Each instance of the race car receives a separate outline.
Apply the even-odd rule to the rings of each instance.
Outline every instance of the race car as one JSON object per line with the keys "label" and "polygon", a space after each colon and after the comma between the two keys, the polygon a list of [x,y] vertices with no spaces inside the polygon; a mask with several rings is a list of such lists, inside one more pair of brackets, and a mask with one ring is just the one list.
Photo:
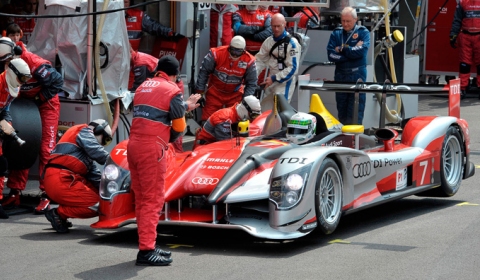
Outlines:
{"label": "race car", "polygon": [[[328,131],[317,132],[313,142],[301,145],[288,142],[285,137],[286,121],[296,112],[281,95],[276,95],[276,107],[255,124],[263,134],[252,137],[238,137],[198,147],[191,151],[175,154],[172,148],[167,151],[168,168],[165,185],[165,204],[159,220],[159,225],[175,225],[233,229],[243,230],[256,237],[281,240],[299,238],[306,235],[317,228],[327,234],[334,232],[340,221],[341,216],[383,203],[412,195],[442,197],[452,196],[458,191],[462,180],[474,176],[474,165],[469,161],[470,139],[467,122],[459,117],[459,93],[450,90],[450,116],[421,116],[402,121],[401,127],[395,128],[381,127],[374,129],[373,135],[367,134],[362,126],[340,125],[326,110],[322,104],[311,104],[310,108],[323,108],[318,114],[327,123]],[[135,222],[134,203],[126,155],[127,139],[116,146],[104,168],[100,190],[99,220],[90,226],[94,228],[116,228]],[[362,88],[372,92],[379,91],[384,95],[391,90],[396,92],[411,91],[415,86],[375,86],[365,83]],[[341,88],[345,91],[352,90],[356,85],[320,82],[312,88]],[[445,93],[445,88],[437,86],[422,92],[423,88],[416,89],[417,93]]]}

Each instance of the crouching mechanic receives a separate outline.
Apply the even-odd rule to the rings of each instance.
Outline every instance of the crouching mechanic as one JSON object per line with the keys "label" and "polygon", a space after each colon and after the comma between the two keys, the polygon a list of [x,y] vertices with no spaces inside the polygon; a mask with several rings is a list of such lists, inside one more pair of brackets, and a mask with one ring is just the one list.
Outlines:
{"label": "crouching mechanic", "polygon": [[232,129],[232,124],[236,124],[243,120],[247,120],[252,121],[261,114],[261,110],[260,101],[254,96],[249,95],[245,97],[241,102],[236,104],[231,107],[219,110],[210,116],[210,117],[205,123],[197,135],[195,145],[200,145],[212,143],[218,141],[232,138],[236,134]]}
{"label": "crouching mechanic", "polygon": [[185,103],[182,92],[175,83],[180,67],[178,60],[172,56],[164,56],[158,60],[155,77],[146,81],[136,90],[133,102],[133,117],[129,141],[127,147],[127,157],[131,178],[131,186],[135,199],[135,210],[139,239],[139,250],[136,260],[136,265],[142,265],[163,266],[168,265],[172,262],[171,253],[156,247],[157,227],[161,210],[164,204],[164,188],[167,163],[164,155],[169,147],[167,143],[172,143],[182,134],[186,127],[184,115],[186,110],[192,110],[199,106],[197,102],[200,98],[201,94],[191,95]]}
{"label": "crouching mechanic", "polygon": [[[11,103],[18,95],[20,85],[31,77],[28,65],[21,59],[14,59],[6,63],[6,70],[0,74],[0,121],[4,120],[10,123],[12,122],[12,118],[9,109]],[[0,177],[1,183],[0,186],[0,201],[3,197],[3,182],[4,178],[3,175],[7,173],[8,166],[6,158],[3,156],[2,145],[2,141],[0,138]],[[2,206],[0,204],[0,219],[8,219],[8,214],[4,211]],[[0,59],[0,61],[7,58],[6,57],[0,58]]]}
{"label": "crouching mechanic", "polygon": [[45,190],[49,197],[58,203],[60,207],[47,210],[44,214],[54,229],[59,233],[67,233],[71,224],[66,220],[69,218],[89,218],[98,216],[97,208],[100,198],[98,189],[100,184],[101,172],[95,164],[95,162],[101,165],[105,164],[108,157],[108,152],[103,148],[110,143],[112,139],[112,132],[108,123],[102,119],[98,119],[86,124],[77,125],[69,128],[59,141],[53,150],[45,167],[45,171],[43,175]]}

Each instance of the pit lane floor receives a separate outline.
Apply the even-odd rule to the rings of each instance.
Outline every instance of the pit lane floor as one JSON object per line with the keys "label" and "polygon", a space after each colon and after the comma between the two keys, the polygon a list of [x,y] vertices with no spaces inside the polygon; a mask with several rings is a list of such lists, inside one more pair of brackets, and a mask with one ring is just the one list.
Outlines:
{"label": "pit lane floor", "polygon": [[[410,197],[343,217],[339,226],[332,235],[325,236],[316,232],[299,239],[282,241],[266,241],[252,237],[242,231],[204,229],[181,227],[159,227],[158,244],[172,251],[174,260],[170,267],[135,267],[134,262],[137,251],[137,239],[136,226],[132,225],[116,230],[93,230],[88,226],[97,219],[72,219],[73,227],[69,234],[56,234],[45,217],[31,214],[32,212],[13,215],[7,220],[0,220],[0,279],[245,279],[459,279],[478,279],[480,256],[480,244],[478,237],[480,230],[480,190],[477,179],[479,169],[477,175],[463,182],[458,193],[454,197],[442,199],[419,197]],[[461,101],[461,115],[470,123],[471,147],[471,161],[480,165],[480,128],[478,124],[480,101],[476,96]],[[433,96],[419,97],[419,115],[447,115],[447,99]],[[38,182],[30,181],[24,194],[38,194]],[[24,203],[25,207],[34,207],[36,200]]]}

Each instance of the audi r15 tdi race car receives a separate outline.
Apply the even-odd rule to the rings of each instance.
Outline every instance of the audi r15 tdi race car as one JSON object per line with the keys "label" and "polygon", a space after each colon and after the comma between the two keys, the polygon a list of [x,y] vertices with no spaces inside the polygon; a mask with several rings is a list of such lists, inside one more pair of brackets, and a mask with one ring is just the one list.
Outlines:
{"label": "audi r15 tdi race car", "polygon": [[[317,228],[327,234],[332,233],[340,222],[340,216],[411,195],[442,197],[452,196],[458,191],[462,180],[474,176],[474,166],[469,160],[469,131],[467,122],[458,116],[459,93],[450,90],[450,116],[420,116],[403,121],[401,126],[395,129],[384,127],[376,128],[373,134],[366,134],[363,126],[337,125],[326,112],[318,112],[330,129],[326,131],[317,131],[314,141],[300,145],[288,142],[285,136],[286,121],[296,112],[280,94],[276,96],[278,103],[272,112],[256,125],[266,132],[254,137],[238,137],[198,147],[191,151],[175,154],[172,147],[168,151],[168,167],[165,185],[165,205],[159,220],[159,225],[175,225],[238,229],[243,230],[256,237],[270,239],[289,239],[302,237]],[[127,139],[112,149],[110,158],[104,167],[100,191],[99,220],[90,226],[94,228],[116,228],[135,222],[133,194],[130,189],[130,179],[126,155]],[[404,93],[427,94],[447,92],[441,86],[423,87],[405,86],[375,87],[366,83],[369,92],[380,92],[384,95],[391,90]],[[309,86],[320,90],[325,87],[331,89],[352,90],[356,85],[319,82]],[[270,128],[278,120],[281,124],[278,130]]]}

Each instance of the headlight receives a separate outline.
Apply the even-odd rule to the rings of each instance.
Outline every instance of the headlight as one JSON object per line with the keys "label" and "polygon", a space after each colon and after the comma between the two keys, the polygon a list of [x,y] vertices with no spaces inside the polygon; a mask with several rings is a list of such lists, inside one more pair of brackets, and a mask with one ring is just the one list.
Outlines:
{"label": "headlight", "polygon": [[292,174],[288,176],[285,182],[285,187],[291,190],[297,191],[298,190],[304,185],[303,177],[297,174]]}
{"label": "headlight", "polygon": [[304,188],[308,179],[309,174],[314,163],[310,163],[310,164],[291,172],[284,175],[278,177],[272,178],[270,189],[270,200],[276,205],[278,209],[283,210],[291,208],[298,204],[301,199],[304,192]]}
{"label": "headlight", "polygon": [[119,172],[118,167],[112,164],[110,164],[105,167],[104,172],[105,178],[108,180],[115,180],[118,178],[119,174]]}
{"label": "headlight", "polygon": [[109,158],[106,163],[105,167],[102,174],[99,191],[100,195],[102,199],[110,200],[114,195],[121,193],[126,193],[130,191],[130,172],[122,168],[117,165]]}
{"label": "headlight", "polygon": [[107,185],[107,189],[109,193],[114,193],[118,191],[118,184],[116,182],[112,181],[110,181]]}

